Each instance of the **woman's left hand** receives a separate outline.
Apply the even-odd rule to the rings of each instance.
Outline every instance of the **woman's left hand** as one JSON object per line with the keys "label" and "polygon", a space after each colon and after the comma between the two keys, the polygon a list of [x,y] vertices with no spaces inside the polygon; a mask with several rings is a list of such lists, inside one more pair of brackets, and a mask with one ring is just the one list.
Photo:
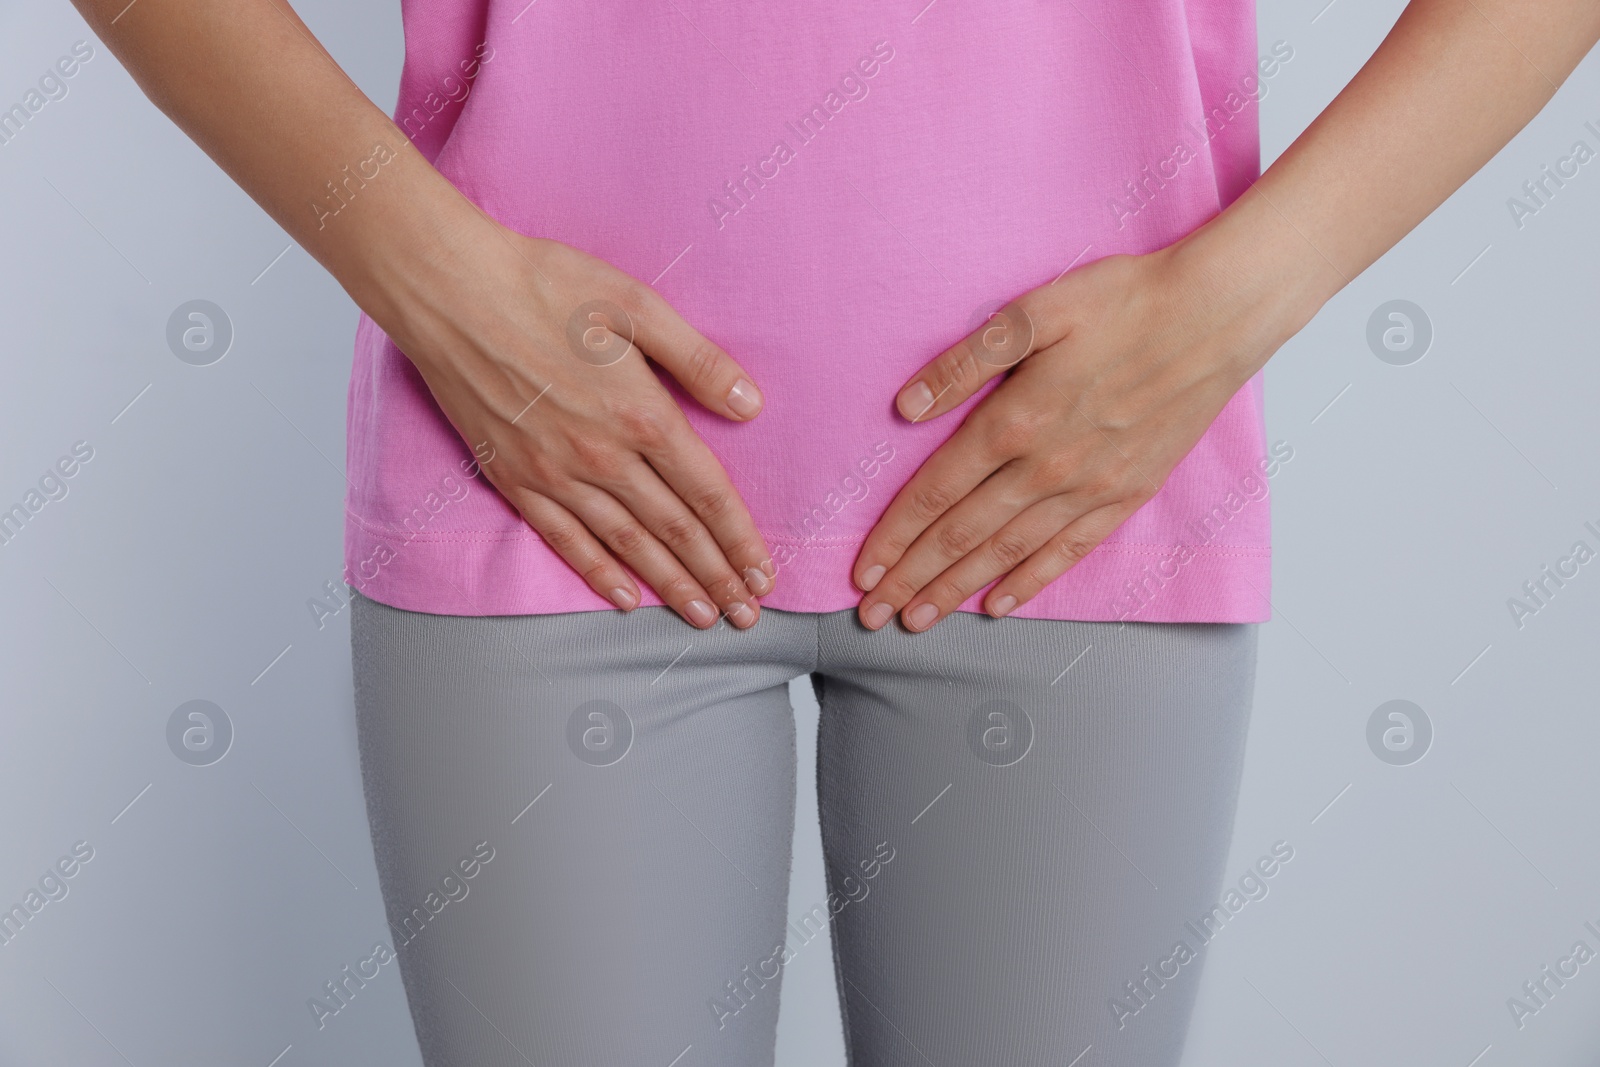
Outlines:
{"label": "woman's left hand", "polygon": [[1183,242],[1149,255],[1109,255],[1022,296],[995,314],[985,326],[925,366],[897,395],[900,415],[917,423],[948,413],[997,375],[1009,374],[899,492],[863,545],[852,574],[864,595],[858,610],[863,625],[878,630],[898,612],[909,630],[924,631],[997,578],[983,605],[992,617],[1006,616],[1087,555],[1158,491],[1171,471],[1195,445],[1225,405],[1309,315],[1296,314],[1284,291],[1254,269],[1246,278],[1199,254],[1185,255]]}

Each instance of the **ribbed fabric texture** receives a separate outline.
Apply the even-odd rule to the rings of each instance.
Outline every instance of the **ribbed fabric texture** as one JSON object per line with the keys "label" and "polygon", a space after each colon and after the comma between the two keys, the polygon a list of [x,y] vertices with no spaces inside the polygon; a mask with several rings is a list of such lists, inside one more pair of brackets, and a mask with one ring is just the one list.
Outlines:
{"label": "ribbed fabric texture", "polygon": [[[1248,624],[1147,625],[953,616],[925,634],[861,629],[852,613],[800,614],[768,609],[754,629],[694,631],[666,609],[491,617],[423,615],[356,596],[351,623],[363,778],[384,899],[425,1063],[432,1067],[668,1063],[754,1067],[772,1062],[783,966],[832,938],[853,1067],[981,1064],[1065,1067],[1089,1045],[1095,1067],[1159,1067],[1177,1064],[1205,952],[1165,983],[1145,977],[1217,900],[1231,832],[1253,685],[1256,627]],[[810,671],[822,701],[817,773],[829,891],[824,901],[787,901],[796,774],[794,722],[785,683]],[[1142,983],[1143,1000],[1130,1000],[1126,983]]]}

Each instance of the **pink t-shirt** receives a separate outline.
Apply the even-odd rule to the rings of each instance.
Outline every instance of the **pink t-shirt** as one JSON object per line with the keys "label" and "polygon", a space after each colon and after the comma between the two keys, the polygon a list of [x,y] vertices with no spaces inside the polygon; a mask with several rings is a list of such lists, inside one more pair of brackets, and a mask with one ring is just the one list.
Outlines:
{"label": "pink t-shirt", "polygon": [[[1017,0],[1013,2],[810,0],[759,6],[720,0],[404,0],[406,59],[395,121],[462,192],[511,229],[578,247],[653,285],[685,318],[747,368],[765,396],[765,411],[749,424],[730,424],[673,390],[745,499],[780,569],[768,607],[816,613],[853,607],[861,598],[849,579],[860,544],[897,492],[986,392],[945,417],[913,425],[896,415],[893,397],[909,375],[1012,298],[1106,254],[1151,252],[1194,230],[1239,195],[1259,174],[1257,95],[1272,58],[1257,59],[1253,0]],[[347,582],[371,598],[405,609],[462,616],[610,610],[490,486],[409,361],[365,315],[358,329],[348,411]],[[1289,453],[1265,448],[1260,375],[1235,396],[1162,490],[1088,557],[1014,614],[1055,619],[1244,622],[1269,618],[1269,477]]]}

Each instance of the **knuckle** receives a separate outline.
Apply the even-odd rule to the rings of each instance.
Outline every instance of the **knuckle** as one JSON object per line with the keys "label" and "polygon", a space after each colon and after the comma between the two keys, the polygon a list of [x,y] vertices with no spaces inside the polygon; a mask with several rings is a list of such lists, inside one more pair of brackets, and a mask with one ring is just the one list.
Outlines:
{"label": "knuckle", "polygon": [[934,482],[918,486],[913,492],[910,503],[916,515],[924,521],[929,521],[941,515],[957,502],[957,494],[953,488],[944,484]]}
{"label": "knuckle", "polygon": [[1023,293],[1000,310],[1009,327],[1023,332],[1030,352],[1037,348],[1041,326],[1049,324],[1045,321],[1049,318],[1048,290],[1033,289]]}
{"label": "knuckle", "polygon": [[497,491],[519,514],[530,528],[534,530],[542,540],[549,542],[570,524],[558,513],[553,514],[549,506],[555,498],[555,494],[548,494],[526,477],[520,475],[504,487],[496,486]]}
{"label": "knuckle", "polygon": [[957,557],[966,555],[978,540],[978,533],[969,522],[953,520],[942,523],[936,530],[934,535],[937,546],[948,555]]}
{"label": "knuckle", "polygon": [[642,451],[658,449],[665,443],[668,433],[666,414],[660,404],[647,402],[627,402],[615,404],[610,414],[629,442]]}
{"label": "knuckle", "polygon": [[622,286],[613,296],[614,301],[635,324],[650,316],[657,295],[651,288],[638,281],[631,281]]}
{"label": "knuckle", "polygon": [[1134,491],[1129,479],[1109,473],[1101,473],[1087,479],[1079,489],[1079,493],[1089,501],[1098,503],[1128,497]]}
{"label": "knuckle", "polygon": [[[1051,569],[1055,566],[1052,557],[1047,557],[1036,562],[1020,575],[1020,580],[1012,591],[1020,599],[1033,596],[1049,585],[1055,576]],[[1047,551],[1054,551],[1053,547]]]}
{"label": "knuckle", "polygon": [[1076,533],[1064,533],[1058,537],[1053,545],[1053,557],[1056,562],[1065,566],[1071,566],[1088,555],[1096,545],[1092,540]]}
{"label": "knuckle", "polygon": [[585,476],[604,482],[612,482],[619,476],[623,468],[623,458],[614,442],[583,436],[575,436],[570,443],[573,456],[581,465]]}
{"label": "knuckle", "polygon": [[585,539],[572,523],[562,521],[545,523],[537,529],[543,541],[560,556],[569,558],[580,553],[584,546]]}
{"label": "knuckle", "polygon": [[703,528],[696,518],[689,514],[677,514],[662,520],[656,534],[662,542],[676,551],[684,549],[695,541]]}
{"label": "knuckle", "polygon": [[940,389],[948,387],[960,388],[964,386],[968,389],[974,388],[987,376],[983,365],[975,353],[972,343],[957,346],[936,369]]}
{"label": "knuckle", "polygon": [[887,568],[892,568],[905,555],[914,539],[914,535],[902,531],[898,527],[893,530],[880,530],[873,533],[873,559]]}
{"label": "knuckle", "polygon": [[715,520],[727,514],[732,505],[732,495],[726,487],[714,484],[692,487],[684,496],[684,501],[696,514],[706,520]]}
{"label": "knuckle", "polygon": [[683,376],[679,381],[693,392],[705,391],[716,384],[722,373],[723,366],[720,351],[710,342],[701,337],[683,355],[680,369]]}
{"label": "knuckle", "polygon": [[518,465],[514,483],[520,489],[553,496],[570,488],[571,481],[552,459],[547,456],[541,455],[529,458]]}
{"label": "knuckle", "polygon": [[988,315],[984,323],[970,338],[967,347],[978,362],[977,371],[985,375],[1013,366],[1032,352],[1035,339],[1035,331],[1031,315],[1024,308],[1020,301],[1013,301]]}
{"label": "knuckle", "polygon": [[606,543],[625,558],[638,555],[649,543],[650,535],[639,523],[630,521],[614,527],[606,536]]}
{"label": "knuckle", "polygon": [[1019,564],[1031,554],[1030,546],[1024,537],[1016,533],[1002,533],[996,535],[991,542],[990,551],[996,562],[1008,570]]}
{"label": "knuckle", "polygon": [[1035,490],[1051,493],[1057,493],[1066,489],[1071,483],[1072,477],[1080,471],[1080,464],[1076,458],[1061,454],[1041,458],[1034,466],[1029,481]]}
{"label": "knuckle", "polygon": [[1154,497],[1160,490],[1159,484],[1151,481],[1140,469],[1130,466],[1123,478],[1119,498],[1136,501],[1140,504]]}
{"label": "knuckle", "polygon": [[985,435],[992,450],[1003,456],[1018,456],[1027,454],[1032,451],[1043,427],[1044,419],[1039,412],[1012,405],[990,415],[985,421]]}

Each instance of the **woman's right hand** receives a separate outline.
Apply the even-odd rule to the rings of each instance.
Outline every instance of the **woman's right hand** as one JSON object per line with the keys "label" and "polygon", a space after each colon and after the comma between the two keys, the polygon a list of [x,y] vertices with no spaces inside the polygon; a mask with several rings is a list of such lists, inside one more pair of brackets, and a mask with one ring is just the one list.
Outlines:
{"label": "woman's right hand", "polygon": [[[155,102],[331,273],[409,357],[494,486],[593,589],[626,611],[641,601],[624,562],[685,618],[704,629],[725,612],[736,627],[752,626],[776,573],[761,536],[721,466],[644,360],[660,364],[708,410],[744,422],[760,411],[760,394],[729,356],[685,323],[657,293],[621,271],[558,242],[525,238],[492,220],[449,183],[342,71],[288,6],[277,0],[231,0],[225,11],[206,0],[164,0],[155,6],[116,0],[73,0],[78,9]],[[267,100],[275,121],[258,122]],[[621,313],[586,306],[605,300]]]}
{"label": "woman's right hand", "polygon": [[429,264],[426,283],[399,284],[406,291],[403,334],[395,340],[418,369],[444,413],[478,457],[483,474],[539,535],[601,595],[626,612],[641,601],[624,562],[689,623],[707,629],[723,614],[741,629],[753,625],[776,572],[758,529],[723,468],[645,360],[647,355],[707,409],[736,422],[757,416],[762,397],[734,359],[687,324],[655,290],[604,262],[559,242],[528,238],[480,216],[482,229],[462,251]]}

